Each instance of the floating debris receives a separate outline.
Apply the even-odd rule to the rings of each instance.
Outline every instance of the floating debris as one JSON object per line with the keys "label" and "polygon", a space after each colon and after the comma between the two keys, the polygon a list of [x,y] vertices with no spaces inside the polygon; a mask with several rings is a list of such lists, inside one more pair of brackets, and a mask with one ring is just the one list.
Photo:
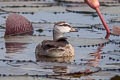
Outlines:
{"label": "floating debris", "polygon": [[74,3],[84,3],[84,1],[82,0],[54,0],[60,2],[61,2]]}
{"label": "floating debris", "polygon": [[66,8],[66,11],[76,13],[82,13],[91,14],[97,12],[89,7],[85,7],[87,6],[83,7],[72,7]]}
{"label": "floating debris", "polygon": [[49,6],[45,7],[11,7],[13,8],[9,7],[5,8],[1,8],[2,11],[10,13],[13,12],[11,13],[16,13],[29,14],[33,14],[40,11],[45,11],[55,13],[55,12],[58,13],[65,13],[66,12],[65,7],[59,6],[52,6],[48,7]]}
{"label": "floating debris", "polygon": [[40,32],[43,32],[43,29],[39,29],[35,31],[42,33]]}
{"label": "floating debris", "polygon": [[101,44],[105,44],[110,41],[105,39],[99,38],[75,38],[73,39],[69,39],[69,42],[74,45],[80,47],[91,47],[89,46],[93,47],[97,45],[98,46],[103,45]]}
{"label": "floating debris", "polygon": [[119,11],[120,7],[120,6],[115,6],[117,7],[107,7],[101,8],[101,13],[106,14],[108,14],[111,15],[109,14],[114,15],[119,15],[120,13],[120,9]]}
{"label": "floating debris", "polygon": [[[118,3],[118,1],[116,0],[106,0],[102,1],[104,0],[99,0],[101,5],[105,5],[103,6],[108,5],[112,5]],[[84,3],[84,0],[55,0],[59,2],[74,3]]]}
{"label": "floating debris", "polygon": [[116,17],[109,20],[111,22],[116,22],[120,23],[120,17]]}

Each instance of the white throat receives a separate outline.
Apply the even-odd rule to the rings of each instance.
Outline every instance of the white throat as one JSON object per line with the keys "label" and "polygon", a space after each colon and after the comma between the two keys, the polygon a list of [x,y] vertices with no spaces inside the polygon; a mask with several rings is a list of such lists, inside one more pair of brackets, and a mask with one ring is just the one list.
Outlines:
{"label": "white throat", "polygon": [[64,37],[62,32],[54,30],[53,31],[53,40],[55,41],[61,38],[62,37]]}

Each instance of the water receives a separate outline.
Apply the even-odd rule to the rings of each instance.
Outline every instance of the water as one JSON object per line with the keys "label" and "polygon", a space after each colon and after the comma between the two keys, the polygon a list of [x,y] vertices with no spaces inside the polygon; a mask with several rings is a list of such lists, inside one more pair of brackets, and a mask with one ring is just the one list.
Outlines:
{"label": "water", "polygon": [[[32,22],[34,27],[34,31],[33,35],[27,36],[15,36],[6,38],[2,37],[4,36],[5,29],[3,28],[0,29],[0,61],[0,74],[13,75],[18,75],[18,77],[16,76],[18,79],[22,74],[21,78],[27,78],[23,76],[30,75],[41,75],[40,78],[51,79],[109,79],[114,76],[120,74],[120,57],[119,52],[120,54],[119,43],[119,36],[110,35],[110,37],[106,38],[105,39],[106,34],[105,30],[100,30],[97,28],[90,26],[96,24],[101,24],[101,22],[98,17],[99,16],[92,16],[92,14],[76,13],[68,12],[64,10],[67,6],[56,6],[59,8],[43,7],[44,9],[34,13],[35,14],[25,14],[19,13],[24,16]],[[65,34],[66,37],[68,37],[68,41],[72,44],[75,49],[75,57],[67,58],[40,58],[35,55],[35,50],[37,45],[43,41],[43,40],[52,39],[52,31],[54,23],[59,21],[65,21],[70,23],[74,27],[78,30],[78,32],[70,33]],[[112,25],[116,24],[119,25],[119,23],[114,22],[112,23],[108,20],[115,17],[117,17],[120,15],[103,15],[105,19],[110,26],[110,29],[112,29]],[[0,26],[1,24],[4,28],[5,26],[5,22],[6,18],[8,15],[8,13],[4,14],[0,14]],[[41,32],[35,31],[42,28],[43,32]],[[104,27],[101,25],[97,25],[100,29]],[[6,80],[11,78],[3,77],[1,77],[1,79],[5,78]],[[54,6],[57,2],[53,2]],[[39,60],[41,62],[35,62]],[[63,62],[64,63],[59,63],[59,62]],[[60,8],[58,7],[62,7],[62,9]],[[11,62],[8,60],[12,60]]]}

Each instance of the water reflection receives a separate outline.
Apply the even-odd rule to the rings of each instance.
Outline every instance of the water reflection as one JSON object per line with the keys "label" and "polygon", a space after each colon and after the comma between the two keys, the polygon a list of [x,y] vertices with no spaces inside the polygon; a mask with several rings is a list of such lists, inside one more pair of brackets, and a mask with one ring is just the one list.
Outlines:
{"label": "water reflection", "polygon": [[68,69],[67,70],[67,66],[53,66],[53,72],[56,73],[66,73]]}
{"label": "water reflection", "polygon": [[43,57],[41,57],[37,55],[36,54],[36,59],[37,61],[41,61],[45,62],[43,61],[48,62],[72,62],[74,59],[74,57],[65,57],[57,58],[45,57],[41,56]]}
{"label": "water reflection", "polygon": [[[101,44],[98,48],[96,52],[92,53],[91,56],[94,56],[94,59],[90,59],[88,62],[89,65],[94,67],[98,67],[99,62],[101,58],[102,47],[103,48],[104,48],[104,44]],[[105,37],[106,40],[108,40],[110,36],[110,34],[108,32]]]}
{"label": "water reflection", "polygon": [[5,45],[6,49],[6,53],[10,54],[8,53],[13,53],[22,52],[26,47],[24,46],[28,44],[27,43],[23,43],[11,42],[6,42]]}
{"label": "water reflection", "polygon": [[3,58],[4,59],[8,59],[17,60],[15,59],[20,60],[34,60],[35,58],[34,54],[33,51],[34,53],[34,48],[30,46],[34,45],[27,41],[28,40],[29,40],[27,36],[26,37],[24,36],[9,36],[11,37],[6,37],[4,38],[5,42],[4,44],[5,46],[5,54]]}
{"label": "water reflection", "polygon": [[23,52],[26,47],[26,45],[30,44],[29,43],[21,42],[22,38],[24,40],[25,37],[19,37],[19,35],[21,36],[32,35],[33,33],[33,31],[28,32],[24,33],[23,33],[15,36],[10,35],[6,36],[5,37],[5,41],[6,53],[14,53]]}
{"label": "water reflection", "polygon": [[29,32],[18,33],[20,34],[15,34],[5,35],[5,37],[17,36],[21,35],[20,36],[30,35],[28,36],[33,35],[33,32],[35,31],[27,31]]}

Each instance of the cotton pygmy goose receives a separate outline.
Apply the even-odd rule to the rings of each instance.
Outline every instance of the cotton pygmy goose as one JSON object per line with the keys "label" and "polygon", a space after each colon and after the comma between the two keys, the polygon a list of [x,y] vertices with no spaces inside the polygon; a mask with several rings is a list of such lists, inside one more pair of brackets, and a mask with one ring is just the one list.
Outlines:
{"label": "cotton pygmy goose", "polygon": [[71,44],[67,41],[67,38],[62,35],[65,33],[71,32],[75,32],[77,31],[73,28],[72,28],[70,24],[63,21],[59,22],[58,22],[54,25],[53,32],[53,40],[46,40],[42,41],[42,43],[37,46],[36,49],[36,55],[40,56],[55,57],[63,57],[74,56],[74,49]]}

